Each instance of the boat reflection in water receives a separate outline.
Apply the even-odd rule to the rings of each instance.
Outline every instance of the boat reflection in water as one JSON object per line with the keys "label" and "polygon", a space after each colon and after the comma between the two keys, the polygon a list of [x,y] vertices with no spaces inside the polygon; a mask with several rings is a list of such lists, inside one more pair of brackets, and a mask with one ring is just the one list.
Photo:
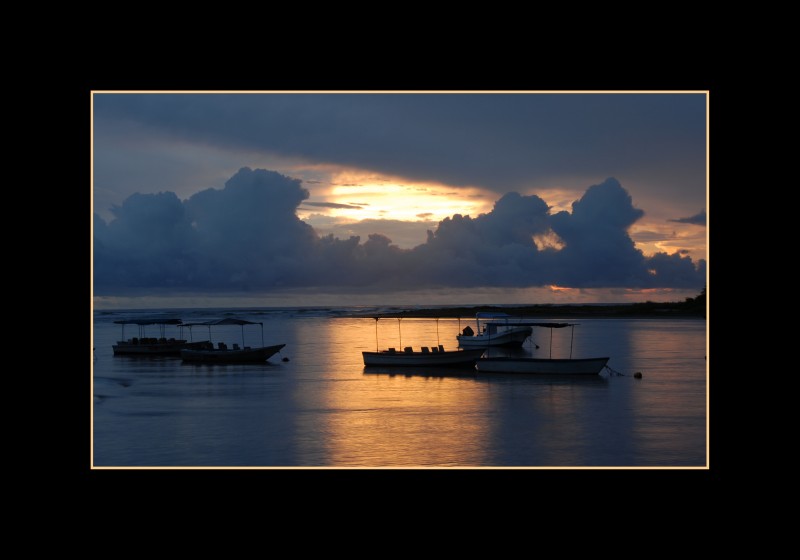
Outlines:
{"label": "boat reflection in water", "polygon": [[573,384],[590,385],[607,385],[609,377],[602,375],[568,374],[517,373],[498,372],[482,373],[478,370],[473,377],[476,383],[517,383],[523,378],[526,385],[569,385]]}
{"label": "boat reflection in water", "polygon": [[465,378],[474,378],[476,374],[474,366],[451,367],[435,366],[431,367],[413,366],[365,366],[363,370],[364,374],[370,374],[387,375],[391,377],[399,375],[409,377],[442,377]]}

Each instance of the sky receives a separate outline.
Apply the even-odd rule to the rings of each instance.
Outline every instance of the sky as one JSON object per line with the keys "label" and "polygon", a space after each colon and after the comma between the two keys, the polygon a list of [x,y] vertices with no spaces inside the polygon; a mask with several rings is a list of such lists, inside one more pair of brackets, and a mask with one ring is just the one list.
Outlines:
{"label": "sky", "polygon": [[94,305],[99,308],[132,307],[331,305],[451,305],[675,301],[697,295],[707,282],[707,92],[356,92],[340,93],[308,92],[110,92],[92,92],[92,229]]}

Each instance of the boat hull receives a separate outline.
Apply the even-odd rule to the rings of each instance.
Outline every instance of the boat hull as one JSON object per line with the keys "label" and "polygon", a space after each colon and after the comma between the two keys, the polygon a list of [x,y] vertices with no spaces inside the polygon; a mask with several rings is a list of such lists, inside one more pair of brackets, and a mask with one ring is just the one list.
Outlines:
{"label": "boat hull", "polygon": [[210,344],[210,341],[194,342],[188,342],[184,340],[169,340],[164,342],[144,343],[139,342],[135,343],[128,341],[118,341],[112,348],[114,355],[156,356],[180,356],[183,349],[196,349],[203,348]]}
{"label": "boat hull", "polygon": [[234,349],[211,349],[195,350],[189,349],[180,351],[180,356],[184,362],[195,363],[214,363],[218,364],[241,363],[261,363],[266,361],[272,356],[283,348],[285,344],[256,348]]}
{"label": "boat hull", "polygon": [[447,367],[465,365],[473,366],[483,353],[484,349],[473,349],[469,350],[445,351],[427,353],[423,352],[362,352],[365,366],[389,366],[393,367],[400,366]]}
{"label": "boat hull", "polygon": [[459,347],[466,348],[506,347],[520,347],[524,342],[532,333],[532,327],[519,327],[489,334],[486,333],[472,336],[457,335]]}
{"label": "boat hull", "polygon": [[604,357],[581,359],[547,359],[496,357],[494,358],[482,358],[476,362],[476,369],[480,372],[518,373],[578,375],[598,375],[606,365],[609,358]]}

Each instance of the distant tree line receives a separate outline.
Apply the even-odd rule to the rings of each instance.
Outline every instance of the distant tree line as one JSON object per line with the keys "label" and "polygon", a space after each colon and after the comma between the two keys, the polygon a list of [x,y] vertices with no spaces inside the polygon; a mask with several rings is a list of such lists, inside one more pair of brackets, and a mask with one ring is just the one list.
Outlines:
{"label": "distant tree line", "polygon": [[706,317],[706,288],[704,287],[698,296],[685,298],[684,302],[658,302],[648,301],[640,303],[612,305],[570,305],[548,304],[509,307],[501,306],[477,306],[402,310],[392,313],[382,313],[379,317],[450,317],[473,318],[477,312],[502,312],[512,316],[529,317],[550,317],[554,316],[567,317],[640,317],[665,316],[682,317]]}
{"label": "distant tree line", "polygon": [[688,297],[682,302],[657,302],[647,301],[643,303],[635,303],[632,307],[638,312],[646,313],[650,314],[669,313],[675,314],[679,313],[689,315],[706,316],[706,287],[703,287],[699,295],[695,297]]}

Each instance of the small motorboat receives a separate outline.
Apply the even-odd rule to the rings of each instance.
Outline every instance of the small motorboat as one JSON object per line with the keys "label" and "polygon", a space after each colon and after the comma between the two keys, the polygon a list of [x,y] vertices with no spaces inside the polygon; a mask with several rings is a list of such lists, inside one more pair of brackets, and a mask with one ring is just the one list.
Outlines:
{"label": "small motorboat", "polygon": [[[510,315],[503,313],[476,313],[477,335],[469,325],[457,337],[459,347],[466,348],[511,347],[521,347],[525,341],[532,333],[532,328],[526,325],[510,321]],[[480,322],[484,320],[482,328]]]}

